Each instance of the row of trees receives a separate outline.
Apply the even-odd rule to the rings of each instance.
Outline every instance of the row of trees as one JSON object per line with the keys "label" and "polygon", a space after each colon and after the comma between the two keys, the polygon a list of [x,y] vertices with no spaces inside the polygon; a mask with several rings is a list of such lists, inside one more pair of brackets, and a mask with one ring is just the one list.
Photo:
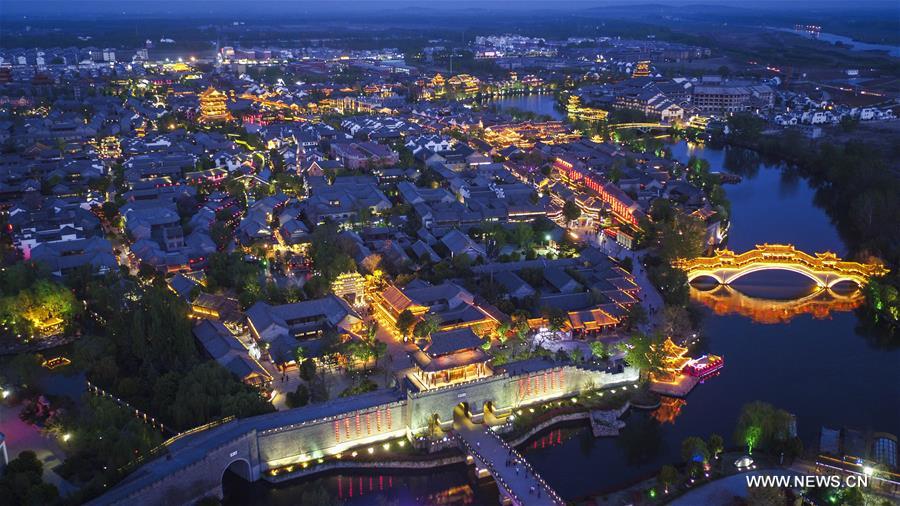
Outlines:
{"label": "row of trees", "polygon": [[85,367],[89,378],[106,389],[117,394],[139,409],[152,413],[172,427],[187,429],[227,415],[247,416],[271,410],[271,406],[260,397],[258,392],[238,381],[217,364],[204,358],[198,350],[193,337],[186,304],[179,299],[159,279],[148,285],[139,284],[128,278],[107,277],[89,282],[84,291],[88,306],[102,324],[96,333],[79,341],[76,347],[76,360]]}
{"label": "row of trees", "polygon": [[[792,459],[802,454],[802,444],[793,432],[793,419],[790,414],[767,403],[756,401],[743,406],[735,427],[733,442],[737,447],[746,447],[749,454],[755,449],[763,450],[771,455],[783,456],[788,459]],[[684,476],[679,471],[675,466],[667,465],[662,467],[657,478],[657,483],[665,494],[684,477],[698,478],[709,470],[711,461],[716,461],[725,449],[725,440],[719,434],[711,434],[706,440],[695,436],[686,437],[681,444],[681,454],[684,464]]]}
{"label": "row of trees", "polygon": [[[735,115],[729,119],[729,133],[725,140],[732,144],[750,148],[757,152],[788,162],[788,168],[807,178],[816,190],[815,202],[826,210],[857,258],[869,260],[873,257],[881,258],[892,267],[892,273],[878,284],[900,287],[900,275],[897,268],[900,263],[900,208],[900,183],[893,165],[900,151],[895,143],[879,144],[867,141],[852,140],[841,143],[829,138],[818,141],[808,139],[798,130],[788,129],[776,135],[763,135],[764,120],[748,115]],[[896,318],[881,318],[877,323],[896,328]],[[869,303],[877,303],[878,297],[870,297]],[[879,313],[886,314],[879,310],[872,314],[874,321]],[[878,295],[874,290],[870,295]]]}
{"label": "row of trees", "polygon": [[[719,434],[711,434],[707,440],[693,436],[689,437],[682,441],[681,448],[681,455],[686,465],[685,471],[688,476],[696,476],[702,473],[710,460],[716,460],[724,450],[724,440]],[[656,480],[665,493],[669,494],[669,488],[680,480],[681,476],[676,467],[669,465],[663,465]]]}
{"label": "row of trees", "polygon": [[689,298],[689,289],[686,276],[681,270],[672,266],[673,261],[680,258],[690,259],[701,255],[705,249],[706,227],[701,219],[682,213],[675,207],[674,203],[666,199],[656,199],[650,209],[650,219],[642,220],[641,226],[643,233],[637,238],[640,245],[654,247],[653,252],[645,256],[647,275],[659,290],[666,305],[686,306]]}

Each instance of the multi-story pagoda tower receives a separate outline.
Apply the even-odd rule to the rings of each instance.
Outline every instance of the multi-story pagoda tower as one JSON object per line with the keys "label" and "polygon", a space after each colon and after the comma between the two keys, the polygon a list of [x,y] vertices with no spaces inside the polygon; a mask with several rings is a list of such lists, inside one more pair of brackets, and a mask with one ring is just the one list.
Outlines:
{"label": "multi-story pagoda tower", "polygon": [[227,96],[224,92],[219,91],[211,86],[199,95],[200,101],[200,121],[205,123],[231,120],[232,118],[226,106]]}

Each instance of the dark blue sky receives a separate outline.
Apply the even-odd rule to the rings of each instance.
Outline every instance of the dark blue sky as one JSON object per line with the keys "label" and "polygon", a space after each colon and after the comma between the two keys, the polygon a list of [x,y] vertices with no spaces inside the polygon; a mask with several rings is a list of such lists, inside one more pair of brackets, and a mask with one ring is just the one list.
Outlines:
{"label": "dark blue sky", "polygon": [[141,16],[152,15],[160,17],[172,16],[263,17],[267,14],[276,17],[295,15],[346,15],[396,11],[400,12],[427,11],[461,14],[481,12],[486,10],[522,13],[529,11],[568,11],[632,4],[636,7],[663,6],[706,5],[730,8],[736,10],[765,10],[775,12],[817,12],[850,10],[855,11],[882,11],[887,15],[899,15],[900,3],[894,0],[649,0],[645,2],[640,0],[449,0],[435,2],[422,0],[181,0],[0,0],[0,16],[54,17]]}

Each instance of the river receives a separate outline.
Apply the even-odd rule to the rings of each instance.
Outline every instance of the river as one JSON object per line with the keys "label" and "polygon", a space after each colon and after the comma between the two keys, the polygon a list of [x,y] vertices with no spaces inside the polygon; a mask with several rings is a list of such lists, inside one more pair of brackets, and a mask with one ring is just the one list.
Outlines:
{"label": "river", "polygon": [[775,28],[775,30],[797,34],[803,37],[818,40],[832,44],[839,43],[853,51],[874,51],[887,53],[890,57],[900,58],[900,46],[894,45],[862,42],[849,37],[835,34],[822,32],[814,34],[804,31],[782,28]]}
{"label": "river", "polygon": [[[626,417],[627,426],[619,438],[593,439],[588,426],[578,424],[552,428],[527,442],[523,450],[531,463],[566,500],[619,488],[656,473],[661,465],[680,461],[680,441],[689,436],[707,437],[716,432],[729,442],[742,404],[761,399],[796,415],[799,434],[806,446],[815,445],[820,427],[848,427],[900,433],[900,379],[897,372],[900,349],[880,349],[857,331],[858,319],[852,310],[797,314],[770,324],[742,314],[705,310],[700,351],[723,355],[727,365],[719,375],[698,386],[684,401],[666,400],[665,407],[653,414],[634,411]],[[728,247],[740,252],[765,242],[791,243],[807,252],[830,250],[843,255],[848,249],[823,210],[814,204],[815,191],[805,181],[778,167],[759,162],[752,153],[696,146],[683,142],[671,145],[673,157],[685,161],[692,155],[709,160],[712,169],[741,174],[742,183],[725,186],[733,207]],[[372,504],[387,500],[408,504],[496,504],[496,488],[488,484],[477,485],[463,465],[425,473],[392,473],[390,489],[381,490],[368,472],[346,472],[290,482],[276,488],[261,483],[229,487],[228,504],[297,504],[305,491],[318,488],[351,504]],[[809,281],[797,275],[781,272],[753,274],[742,279],[737,286],[742,294],[765,299],[790,300],[811,291]],[[552,96],[544,96],[541,107],[528,109],[538,113],[552,106]],[[532,96],[501,99],[519,108]],[[347,484],[356,483],[356,497],[348,497]],[[693,296],[698,301],[703,295],[694,289]]]}
{"label": "river", "polygon": [[[657,415],[672,420],[660,423],[643,412],[632,412],[623,436],[617,439],[595,439],[586,437],[590,430],[582,427],[561,430],[553,445],[536,444],[526,455],[537,470],[568,499],[617,488],[653,474],[664,464],[680,461],[680,441],[689,436],[708,437],[712,432],[722,435],[729,443],[742,405],[759,399],[796,414],[800,438],[807,447],[816,445],[821,426],[880,430],[895,433],[900,429],[900,377],[897,372],[900,350],[879,349],[857,331],[858,319],[853,311],[833,311],[826,315],[799,314],[783,322],[766,324],[739,314],[717,314],[707,308],[703,324],[701,350],[724,356],[726,365],[721,374],[700,385],[681,403],[670,400],[666,412]],[[804,179],[791,176],[789,171],[754,161],[753,153],[698,147],[681,142],[672,146],[673,157],[685,161],[692,155],[709,160],[712,168],[742,174],[743,182],[725,187],[733,207],[728,246],[739,253],[765,242],[791,243],[808,252],[830,250],[843,255],[847,248],[823,210],[814,204],[815,192]],[[749,275],[736,284],[740,292],[765,299],[791,299],[810,291],[810,282],[798,275],[782,272]]]}

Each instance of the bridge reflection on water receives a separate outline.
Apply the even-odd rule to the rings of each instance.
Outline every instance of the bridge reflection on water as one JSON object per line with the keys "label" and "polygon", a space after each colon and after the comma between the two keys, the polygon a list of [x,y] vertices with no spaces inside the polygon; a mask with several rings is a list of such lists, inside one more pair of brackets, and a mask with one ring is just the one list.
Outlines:
{"label": "bridge reflection on water", "polygon": [[834,312],[847,312],[858,308],[864,301],[864,295],[861,290],[839,291],[829,288],[815,287],[810,291],[792,299],[773,299],[749,295],[730,285],[717,285],[710,289],[690,285],[690,298],[709,308],[717,315],[729,315],[734,314],[746,317],[758,323],[767,324],[785,323],[800,315],[810,315],[817,319],[826,319]]}

